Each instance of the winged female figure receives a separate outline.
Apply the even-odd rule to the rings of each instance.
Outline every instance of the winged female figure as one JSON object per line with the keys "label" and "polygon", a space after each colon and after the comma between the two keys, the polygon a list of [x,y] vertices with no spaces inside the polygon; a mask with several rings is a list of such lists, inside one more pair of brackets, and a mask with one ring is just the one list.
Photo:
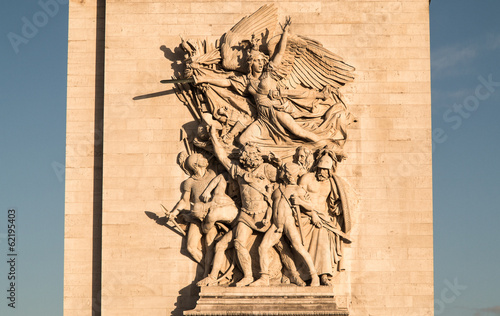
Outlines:
{"label": "winged female figure", "polygon": [[[217,66],[211,65],[212,72],[207,70],[210,65],[193,62],[192,58],[189,68],[199,69],[192,74],[195,86],[203,91],[212,90],[217,91],[218,101],[214,102],[213,94],[205,93],[204,96],[210,106],[206,109],[217,119],[218,113],[234,112],[229,128],[221,132],[221,138],[227,145],[236,144],[243,145],[249,142],[255,143],[264,151],[272,152],[281,157],[291,157],[298,146],[304,146],[313,149],[329,145],[342,147],[347,138],[347,127],[352,119],[338,89],[354,79],[353,74],[354,68],[346,63],[338,56],[324,48],[319,42],[302,36],[290,34],[291,17],[287,17],[279,35],[274,34],[278,28],[277,9],[272,5],[265,5],[251,15],[244,18],[222,36],[218,50],[220,58],[204,58],[200,56],[198,60],[209,59],[217,62]],[[246,98],[246,105],[241,107],[242,102],[234,102],[242,97]]]}

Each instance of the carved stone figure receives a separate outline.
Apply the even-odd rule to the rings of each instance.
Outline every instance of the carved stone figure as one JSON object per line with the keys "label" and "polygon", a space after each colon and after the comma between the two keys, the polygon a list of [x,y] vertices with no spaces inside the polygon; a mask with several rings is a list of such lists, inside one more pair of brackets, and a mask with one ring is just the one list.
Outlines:
{"label": "carved stone figure", "polygon": [[289,200],[291,197],[297,195],[302,197],[302,201],[306,202],[307,198],[305,197],[306,191],[297,185],[297,181],[300,173],[300,166],[294,163],[288,163],[283,166],[283,172],[285,185],[279,185],[272,195],[273,206],[273,219],[271,227],[268,229],[259,248],[261,275],[259,279],[249,286],[264,286],[269,285],[269,275],[268,268],[270,259],[268,254],[271,247],[278,243],[284,233],[295,251],[297,251],[302,258],[306,262],[311,278],[311,286],[319,286],[320,282],[311,257],[303,245],[302,236],[296,226],[296,220],[299,221],[300,210],[295,209],[291,204]]}
{"label": "carved stone figure", "polygon": [[193,85],[177,84],[177,94],[201,122],[204,113],[210,113],[221,125],[221,138],[226,147],[243,145],[250,141],[258,145],[263,153],[274,152],[280,156],[291,156],[296,147],[301,145],[313,149],[318,149],[326,145],[343,146],[347,136],[347,126],[352,122],[352,117],[343,101],[338,88],[353,80],[353,67],[348,65],[338,56],[325,49],[319,42],[299,35],[290,34],[291,18],[286,18],[281,34],[275,35],[278,23],[276,9],[273,5],[266,5],[242,20],[221,37],[220,45],[213,47],[205,43],[182,42],[187,55],[185,78],[192,78]]}
{"label": "carved stone figure", "polygon": [[301,146],[297,147],[294,155],[293,156],[293,162],[299,165],[300,169],[299,177],[306,173],[310,171],[313,163],[313,156],[310,149],[304,146]]}
{"label": "carved stone figure", "polygon": [[318,159],[315,173],[308,173],[300,178],[299,185],[307,191],[310,201],[297,195],[290,198],[292,204],[301,206],[306,212],[308,217],[301,217],[301,224],[304,237],[304,244],[313,258],[314,263],[323,285],[332,285],[331,278],[336,272],[344,269],[342,263],[342,254],[343,240],[348,240],[347,235],[351,228],[351,221],[349,203],[346,192],[347,186],[343,179],[335,174],[338,162],[342,159],[342,155],[338,155],[331,150],[324,150]]}
{"label": "carved stone figure", "polygon": [[213,143],[215,154],[224,167],[229,171],[231,176],[239,183],[242,204],[234,236],[234,245],[243,274],[243,279],[236,283],[236,286],[245,286],[253,282],[253,278],[250,253],[246,247],[247,241],[253,231],[264,232],[269,228],[272,209],[269,190],[271,183],[276,181],[277,169],[271,165],[263,162],[260,150],[254,144],[247,144],[244,146],[240,156],[240,164],[234,164],[227,156],[215,133],[215,129],[211,129],[211,138]]}
{"label": "carved stone figure", "polygon": [[[196,262],[205,264],[205,274],[208,274],[208,268],[212,262],[214,242],[217,232],[214,225],[217,221],[231,225],[238,213],[238,209],[233,201],[229,196],[225,194],[226,188],[226,183],[223,174],[216,175],[213,170],[208,168],[209,164],[207,159],[200,153],[195,153],[190,155],[184,160],[180,157],[180,166],[191,176],[181,184],[181,197],[170,213],[167,214],[167,220],[176,218],[180,211],[187,211],[183,218],[189,223],[187,237],[187,250]],[[206,249],[204,262],[202,262],[203,254],[199,246],[204,234],[204,245]]]}
{"label": "carved stone figure", "polygon": [[[181,186],[182,196],[169,217],[175,217],[180,210],[186,210],[189,223],[187,242],[188,251],[197,262],[203,262],[205,269],[204,278],[196,284],[200,286],[218,285],[223,280],[241,286],[269,285],[279,281],[305,285],[296,267],[303,273],[305,264],[311,286],[330,285],[335,272],[342,270],[342,246],[349,241],[350,221],[350,209],[344,181],[334,173],[338,164],[344,157],[341,153],[348,134],[347,127],[353,120],[339,89],[354,79],[354,68],[313,39],[292,33],[292,21],[289,16],[279,28],[276,6],[268,4],[239,21],[214,44],[198,40],[182,40],[181,47],[185,53],[183,61],[185,68],[182,76],[165,82],[175,84],[176,95],[188,108],[198,124],[195,134],[185,139],[186,148],[213,155],[224,168],[225,172],[213,172],[202,154],[191,154],[183,167],[191,176]],[[239,199],[228,195],[226,189],[229,179],[238,184]],[[235,250],[237,260],[231,260],[231,247]],[[239,267],[242,276],[238,277],[238,269],[231,275],[232,267]],[[200,239],[204,240],[205,254],[200,250]],[[260,270],[260,278],[254,282],[254,274]],[[222,230],[216,223],[226,223]],[[281,167],[281,180],[278,172]]]}
{"label": "carved stone figure", "polygon": [[[181,186],[181,198],[167,216],[167,218],[175,218],[180,212],[184,210],[188,211],[185,217],[187,222],[189,223],[187,237],[187,250],[196,262],[201,263],[203,256],[201,249],[199,249],[199,244],[202,238],[201,224],[209,210],[208,204],[200,199],[202,193],[216,175],[214,171],[207,169],[208,165],[208,160],[200,154],[193,154],[186,158],[184,166],[191,175],[188,179],[183,182]],[[210,246],[210,238],[213,242],[214,236],[207,236],[206,241],[208,249]]]}

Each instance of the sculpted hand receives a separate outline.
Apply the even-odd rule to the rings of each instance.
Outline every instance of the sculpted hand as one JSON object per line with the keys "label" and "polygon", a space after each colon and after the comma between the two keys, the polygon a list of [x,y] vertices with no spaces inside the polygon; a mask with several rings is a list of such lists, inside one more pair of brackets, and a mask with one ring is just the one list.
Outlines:
{"label": "sculpted hand", "polygon": [[288,29],[291,24],[291,18],[292,17],[288,16],[287,15],[285,23],[283,27],[283,31],[289,30]]}
{"label": "sculpted hand", "polygon": [[171,221],[169,220],[176,218],[179,212],[178,210],[174,210],[169,213],[166,213],[165,216],[167,220],[167,221]]}
{"label": "sculpted hand", "polygon": [[342,209],[340,204],[338,200],[334,205],[334,209],[333,214],[336,216],[338,216],[342,214]]}
{"label": "sculpted hand", "polygon": [[318,228],[321,228],[322,227],[322,223],[321,220],[318,215],[314,212],[313,212],[311,216],[311,220],[314,225]]}
{"label": "sculpted hand", "polygon": [[296,205],[300,206],[301,202],[300,204],[300,198],[299,198],[294,194],[292,194],[289,199],[292,205]]}
{"label": "sculpted hand", "polygon": [[200,196],[200,200],[204,202],[208,202],[209,201],[211,197],[211,193],[209,192],[205,192]]}

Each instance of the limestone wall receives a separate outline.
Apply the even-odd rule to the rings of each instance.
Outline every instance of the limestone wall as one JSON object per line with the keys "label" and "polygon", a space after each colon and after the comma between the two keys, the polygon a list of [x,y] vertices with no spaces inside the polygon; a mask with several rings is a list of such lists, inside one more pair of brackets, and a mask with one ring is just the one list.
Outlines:
{"label": "limestone wall", "polygon": [[[96,241],[93,229],[95,222],[94,180],[99,160],[94,157],[94,145],[99,145],[94,117],[99,107],[99,91],[104,91],[104,108],[102,190],[102,260],[101,291],[94,289],[94,297],[102,296],[102,315],[181,315],[181,310],[194,308],[192,281],[197,267],[181,248],[182,237],[154,221],[146,212],[163,215],[160,203],[171,209],[180,196],[179,185],[186,177],[176,164],[176,154],[184,148],[180,138],[180,128],[193,119],[188,111],[159,79],[169,79],[176,69],[171,60],[180,55],[174,49],[179,43],[179,37],[216,39],[243,17],[259,8],[266,1],[179,1],[157,0],[108,0],[105,7],[97,7],[95,1],[70,1],[68,84],[65,275],[65,315],[90,315],[92,295],[92,248]],[[346,252],[348,269],[335,290],[350,297],[352,315],[433,315],[432,187],[429,22],[428,0],[382,1],[337,0],[333,1],[276,1],[281,22],[287,14],[292,17],[292,32],[316,39],[356,68],[356,81],[341,90],[349,107],[358,120],[351,128],[346,149],[349,157],[337,170],[359,191],[360,201],[352,232],[354,242]],[[96,53],[97,15],[105,13],[104,86],[96,85]],[[69,150],[82,147],[83,143],[88,145],[88,150]]]}
{"label": "limestone wall", "polygon": [[86,1],[69,1],[68,60],[67,101],[65,193],[64,300],[64,315],[90,315],[92,310],[97,310],[100,293],[100,253],[102,186],[102,115],[104,96],[104,29],[103,0],[90,0]]}

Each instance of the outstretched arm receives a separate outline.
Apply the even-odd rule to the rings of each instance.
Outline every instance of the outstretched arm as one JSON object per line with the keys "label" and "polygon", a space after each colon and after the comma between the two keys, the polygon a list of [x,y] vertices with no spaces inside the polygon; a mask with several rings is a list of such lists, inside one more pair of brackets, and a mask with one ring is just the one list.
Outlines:
{"label": "outstretched arm", "polygon": [[174,207],[170,213],[166,214],[167,219],[174,218],[178,215],[181,210],[189,210],[190,208],[190,191],[185,191],[184,190],[180,199]]}
{"label": "outstretched arm", "polygon": [[226,153],[223,147],[219,141],[217,137],[215,128],[212,125],[210,128],[210,138],[212,142],[215,154],[218,159],[223,166],[224,166],[229,172],[232,165],[231,161],[226,155]]}
{"label": "outstretched arm", "polygon": [[221,87],[230,87],[231,85],[231,81],[230,83],[229,79],[223,78],[212,78],[208,76],[200,75],[192,75],[196,85],[197,84],[206,83],[214,85]]}
{"label": "outstretched arm", "polygon": [[286,19],[285,24],[283,28],[283,32],[281,36],[280,42],[278,43],[279,47],[278,51],[275,55],[271,61],[275,66],[279,66],[281,63],[283,57],[286,50],[287,40],[288,34],[288,30],[291,23],[291,18],[288,16]]}
{"label": "outstretched arm", "polygon": [[299,206],[300,206],[304,213],[310,216],[311,218],[312,223],[317,227],[321,227],[321,220],[318,215],[310,201],[301,197],[295,197],[292,202],[292,204]]}

